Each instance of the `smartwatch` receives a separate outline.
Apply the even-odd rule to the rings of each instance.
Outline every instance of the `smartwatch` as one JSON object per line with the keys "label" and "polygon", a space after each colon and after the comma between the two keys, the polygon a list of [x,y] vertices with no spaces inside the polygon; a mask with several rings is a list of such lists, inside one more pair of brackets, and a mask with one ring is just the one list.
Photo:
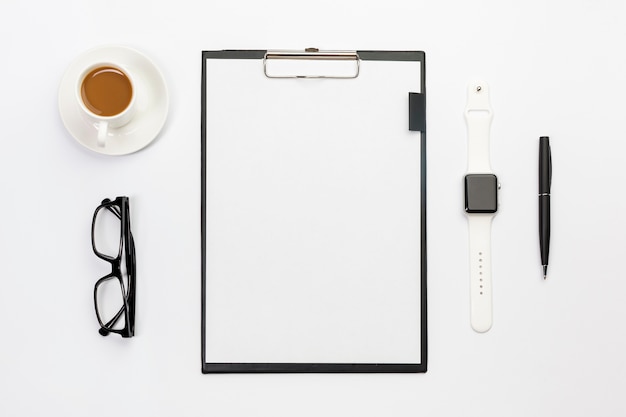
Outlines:
{"label": "smartwatch", "polygon": [[493,115],[489,100],[489,88],[486,83],[476,82],[468,85],[467,104],[465,111],[468,137],[468,161],[467,174],[464,180],[464,191],[465,209],[468,218],[469,238],[470,292],[470,319],[472,328],[478,332],[486,332],[492,327],[492,283],[491,260],[491,224],[498,207],[498,194],[499,184],[497,178],[492,172],[490,164],[490,156],[489,147],[491,122]]}

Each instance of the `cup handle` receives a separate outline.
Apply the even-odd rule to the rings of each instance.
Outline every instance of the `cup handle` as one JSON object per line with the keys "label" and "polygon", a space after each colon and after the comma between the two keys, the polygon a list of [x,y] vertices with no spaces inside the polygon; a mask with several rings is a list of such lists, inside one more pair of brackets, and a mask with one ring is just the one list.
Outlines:
{"label": "cup handle", "polygon": [[106,140],[108,132],[108,122],[104,121],[100,121],[98,125],[98,136],[97,141],[98,147],[105,147]]}

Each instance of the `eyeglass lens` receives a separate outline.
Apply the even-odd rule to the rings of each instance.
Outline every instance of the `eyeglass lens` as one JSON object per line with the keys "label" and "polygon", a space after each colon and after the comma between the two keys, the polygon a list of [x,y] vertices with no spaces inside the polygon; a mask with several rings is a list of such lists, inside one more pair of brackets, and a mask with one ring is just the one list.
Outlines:
{"label": "eyeglass lens", "polygon": [[96,290],[96,298],[97,312],[103,324],[114,330],[122,330],[126,322],[126,318],[125,299],[126,285],[122,286],[119,279],[115,275],[101,281]]}
{"label": "eyeglass lens", "polygon": [[122,232],[121,215],[117,206],[105,206],[100,209],[97,214],[94,221],[94,228],[93,232],[94,244],[96,251],[108,258],[116,258],[121,254],[120,250],[122,246]]}

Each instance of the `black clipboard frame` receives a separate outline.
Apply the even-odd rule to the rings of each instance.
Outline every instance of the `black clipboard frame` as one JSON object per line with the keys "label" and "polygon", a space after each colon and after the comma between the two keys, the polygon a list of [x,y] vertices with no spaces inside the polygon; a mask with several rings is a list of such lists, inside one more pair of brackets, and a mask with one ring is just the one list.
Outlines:
{"label": "black clipboard frame", "polygon": [[201,110],[201,269],[201,349],[202,373],[209,373],[414,373],[427,371],[427,267],[426,194],[426,110],[425,53],[421,51],[356,51],[362,61],[420,61],[420,94],[410,94],[410,130],[419,130],[421,134],[420,157],[420,214],[421,248],[420,258],[421,318],[420,322],[421,334],[421,363],[207,363],[205,355],[206,337],[206,239],[206,128],[207,124],[206,105],[206,66],[209,59],[264,59],[268,50],[216,50],[218,51],[202,51]]}

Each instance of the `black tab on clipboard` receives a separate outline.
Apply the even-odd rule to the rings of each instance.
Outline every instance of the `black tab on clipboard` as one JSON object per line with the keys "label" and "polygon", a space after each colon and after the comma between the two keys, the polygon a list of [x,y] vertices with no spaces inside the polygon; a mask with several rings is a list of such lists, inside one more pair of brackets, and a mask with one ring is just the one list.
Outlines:
{"label": "black tab on clipboard", "polygon": [[417,131],[424,132],[426,125],[426,109],[425,94],[419,93],[409,92],[409,131]]}

